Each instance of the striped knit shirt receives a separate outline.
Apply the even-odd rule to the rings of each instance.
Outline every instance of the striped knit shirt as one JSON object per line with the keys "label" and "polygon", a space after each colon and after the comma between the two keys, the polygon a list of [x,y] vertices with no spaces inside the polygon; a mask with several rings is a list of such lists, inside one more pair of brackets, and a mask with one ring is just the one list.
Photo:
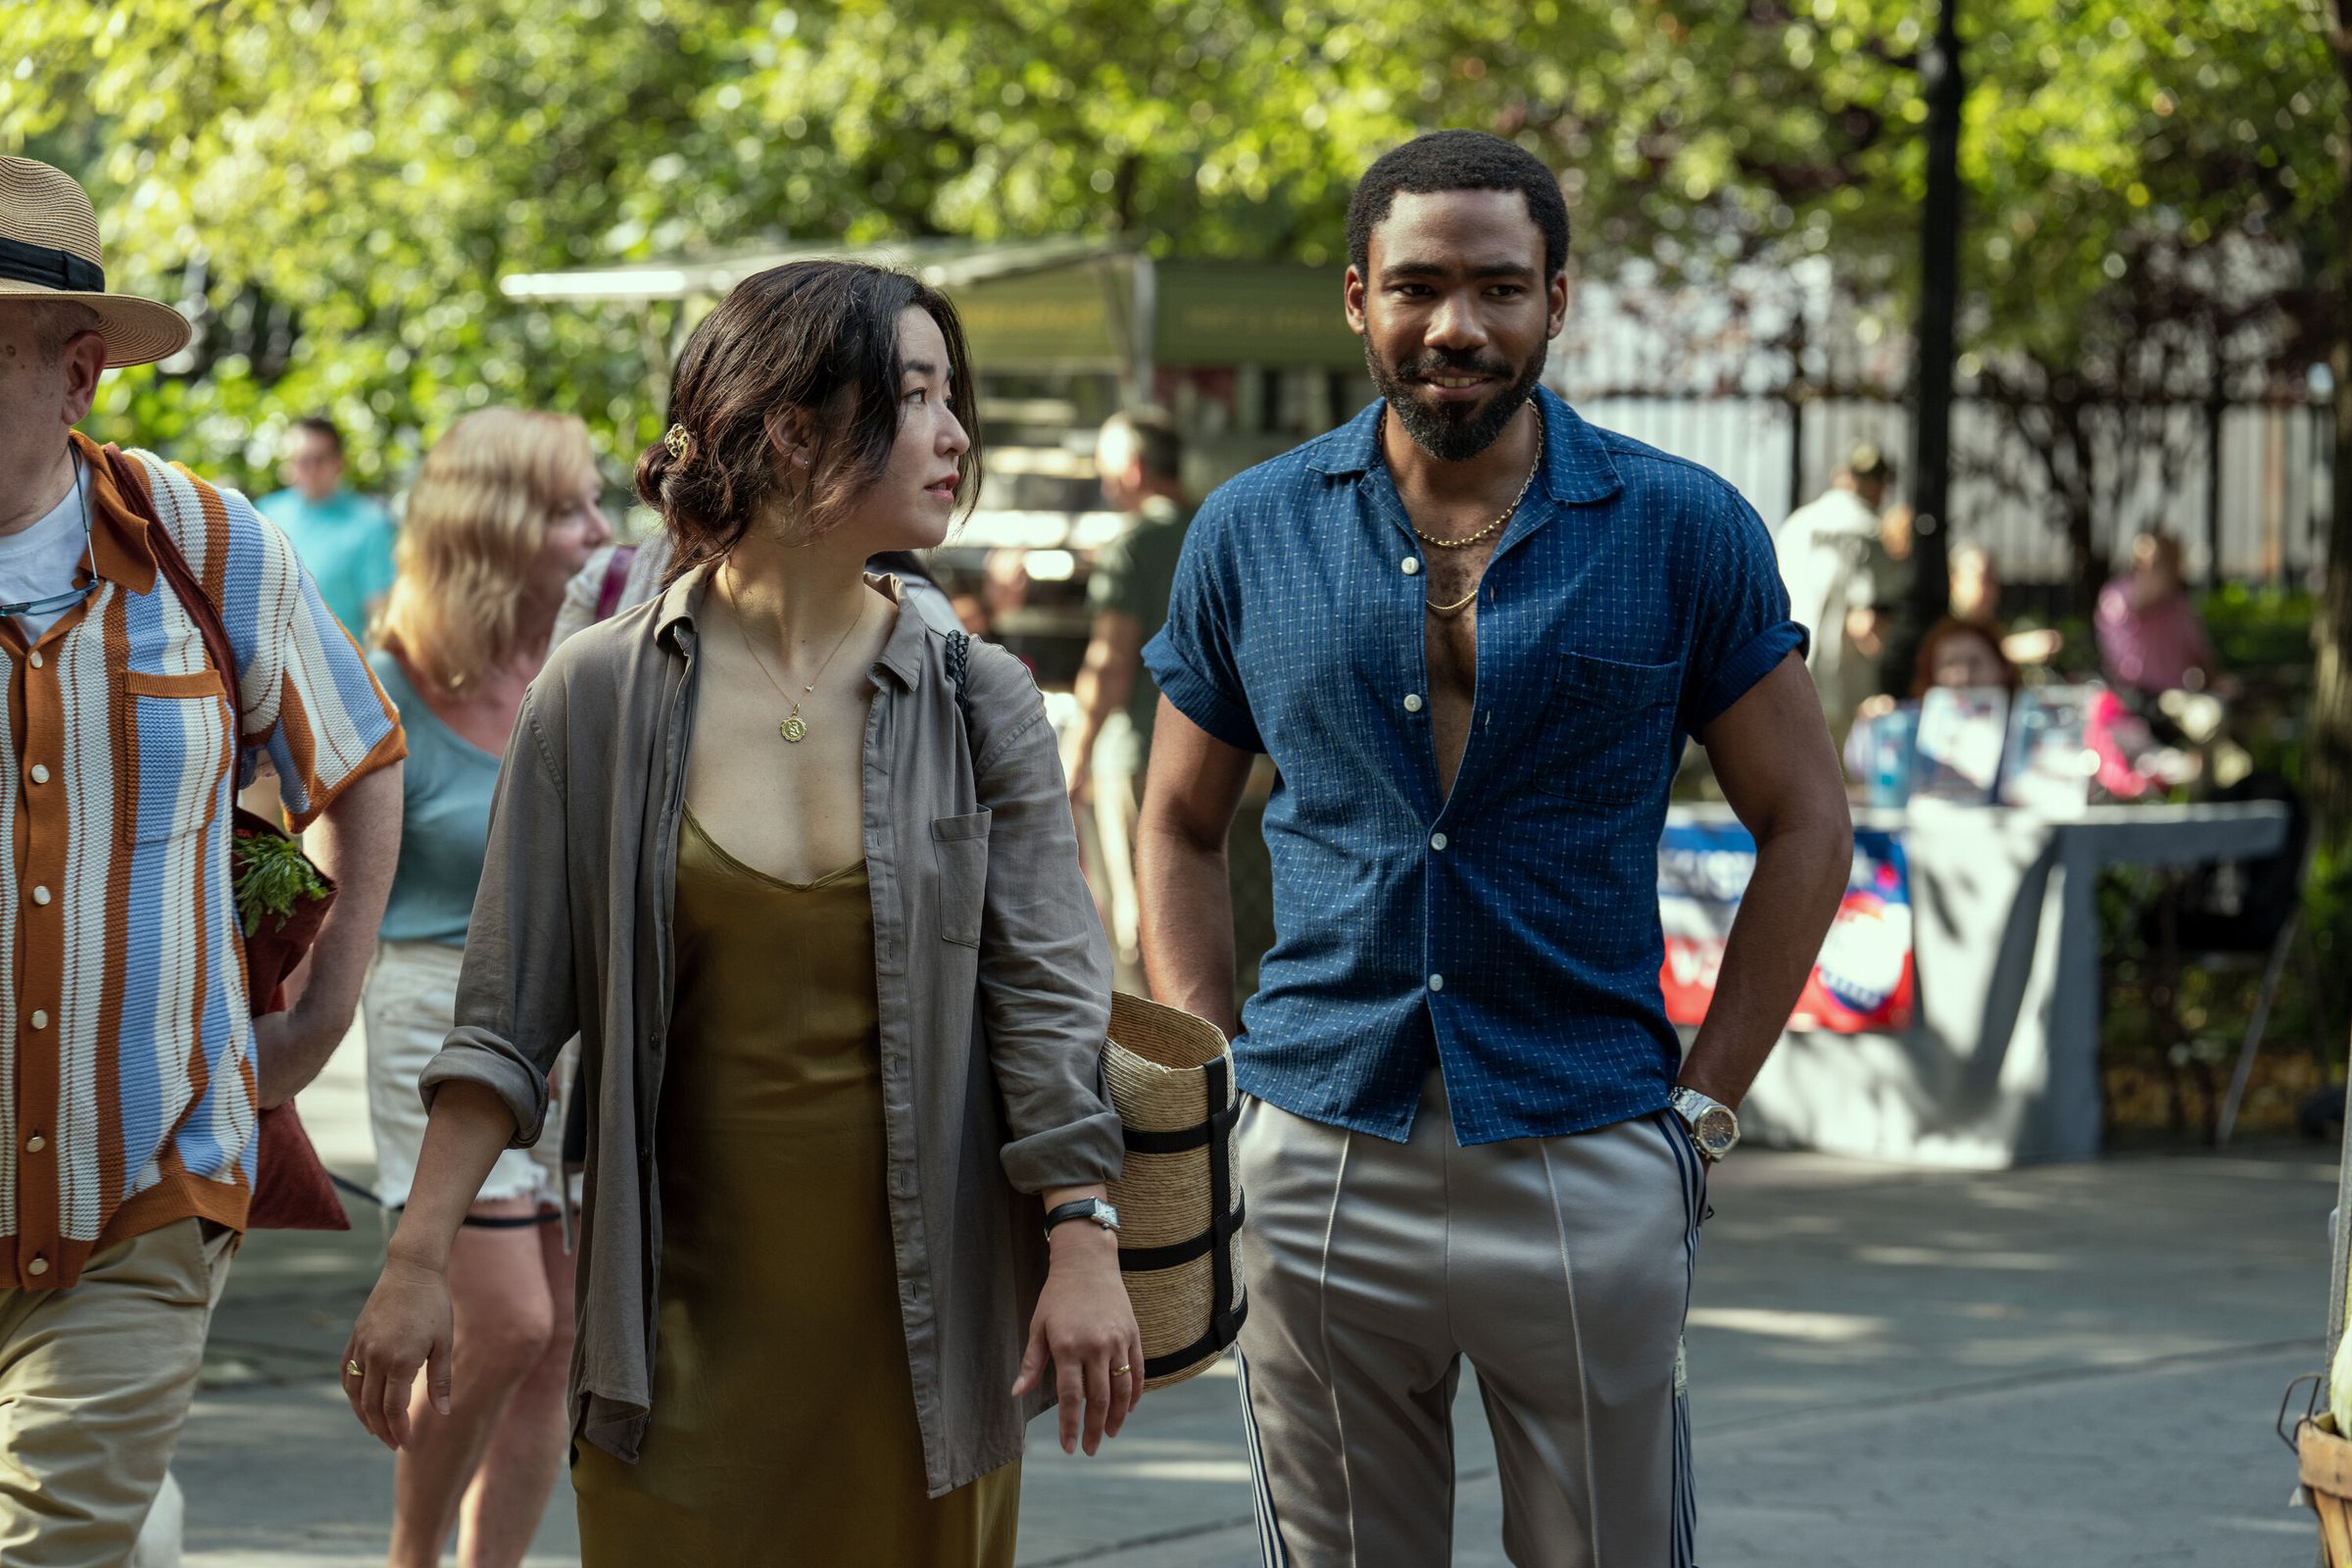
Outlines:
{"label": "striped knit shirt", "polygon": [[231,898],[227,843],[234,793],[268,757],[292,822],[306,826],[353,780],[405,755],[397,714],[280,533],[235,492],[216,490],[146,453],[133,454],[150,504],[219,610],[238,665],[227,682],[209,662],[202,632],[155,563],[145,516],[119,492],[100,448],[74,434],[92,524],[86,577],[97,589],[28,648],[16,622],[0,618],[0,665],[10,705],[0,755],[0,1288],[69,1287],[94,1252],[188,1216],[243,1227],[254,1174],[257,1099],[241,937]]}

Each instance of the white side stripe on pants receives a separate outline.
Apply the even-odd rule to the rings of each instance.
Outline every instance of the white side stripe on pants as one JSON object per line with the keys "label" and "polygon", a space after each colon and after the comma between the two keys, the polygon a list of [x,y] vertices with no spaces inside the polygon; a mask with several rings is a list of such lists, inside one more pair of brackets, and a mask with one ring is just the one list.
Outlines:
{"label": "white side stripe on pants", "polygon": [[1257,1420],[1251,1402],[1248,1361],[1237,1347],[1233,1351],[1244,1417],[1247,1447],[1252,1478],[1255,1515],[1258,1527],[1261,1560],[1265,1568],[1289,1568],[1291,1560],[1281,1535],[1261,1451]]}
{"label": "white side stripe on pants", "polygon": [[[1674,1533],[1671,1568],[1694,1568],[1696,1510],[1688,1392],[1679,1386],[1673,1392],[1673,1490]],[[1679,1119],[1672,1111],[1661,1113],[1656,1122],[1676,1158],[1681,1173],[1686,1216],[1685,1250],[1687,1272],[1694,1280],[1697,1240],[1703,1209],[1704,1168],[1697,1152],[1681,1132]],[[1690,1288],[1686,1285],[1685,1314],[1687,1319]]]}

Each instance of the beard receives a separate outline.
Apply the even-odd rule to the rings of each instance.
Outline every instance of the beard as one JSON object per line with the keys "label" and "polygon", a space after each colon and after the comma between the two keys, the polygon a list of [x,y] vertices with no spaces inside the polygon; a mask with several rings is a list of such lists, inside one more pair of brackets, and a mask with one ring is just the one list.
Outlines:
{"label": "beard", "polygon": [[[1492,446],[1532,394],[1546,361],[1547,345],[1540,342],[1528,362],[1517,368],[1488,356],[1428,353],[1392,365],[1381,358],[1368,337],[1365,342],[1365,362],[1376,387],[1412,440],[1432,456],[1445,462],[1461,462],[1476,457]],[[1417,394],[1421,379],[1448,373],[1510,377],[1502,389],[1481,403],[1429,405]]]}

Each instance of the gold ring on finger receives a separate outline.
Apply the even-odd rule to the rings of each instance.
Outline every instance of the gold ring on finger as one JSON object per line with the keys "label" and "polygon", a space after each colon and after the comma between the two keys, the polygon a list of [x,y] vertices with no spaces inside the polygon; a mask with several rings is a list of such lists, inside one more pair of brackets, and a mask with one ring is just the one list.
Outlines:
{"label": "gold ring on finger", "polygon": [[1129,1375],[1132,1369],[1130,1364],[1122,1364],[1112,1369],[1111,1376],[1115,1378],[1124,1377]]}
{"label": "gold ring on finger", "polygon": [[355,1357],[353,1359],[347,1359],[345,1370],[348,1375],[354,1377],[365,1377],[364,1369]]}

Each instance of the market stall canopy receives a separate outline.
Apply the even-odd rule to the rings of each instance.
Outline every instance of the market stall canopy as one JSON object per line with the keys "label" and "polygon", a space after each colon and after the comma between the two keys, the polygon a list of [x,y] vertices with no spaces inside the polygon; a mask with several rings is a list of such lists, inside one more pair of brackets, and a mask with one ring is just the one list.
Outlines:
{"label": "market stall canopy", "polygon": [[979,364],[991,368],[1037,368],[1133,374],[1139,368],[1299,367],[1345,370],[1360,368],[1363,353],[1342,316],[1340,270],[1296,265],[1152,259],[1106,241],[1068,239],[989,244],[934,239],[871,245],[774,246],[706,257],[506,276],[500,288],[511,299],[549,302],[712,302],[758,271],[797,260],[846,259],[902,267],[956,300]]}

